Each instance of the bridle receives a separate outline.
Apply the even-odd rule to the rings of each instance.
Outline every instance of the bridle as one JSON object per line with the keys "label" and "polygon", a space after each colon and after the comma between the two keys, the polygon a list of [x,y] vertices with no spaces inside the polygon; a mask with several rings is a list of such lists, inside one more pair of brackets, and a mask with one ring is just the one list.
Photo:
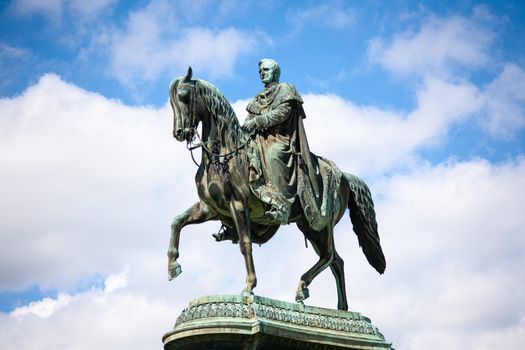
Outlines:
{"label": "bridle", "polygon": [[[222,139],[220,138],[212,142],[211,149],[204,143],[197,130],[198,118],[196,114],[196,101],[198,80],[194,80],[195,84],[191,84],[189,91],[189,96],[188,113],[190,117],[190,124],[189,131],[191,136],[187,141],[186,147],[190,151],[191,157],[196,166],[200,167],[193,154],[193,150],[194,150],[200,147],[209,157],[216,173],[226,175],[229,168],[228,163],[230,159],[239,154],[239,151],[246,147],[251,140],[250,136],[239,146],[232,151],[221,154],[220,152],[222,143]],[[218,124],[217,116],[213,115],[216,125]],[[194,143],[195,139],[198,139],[198,144]]]}

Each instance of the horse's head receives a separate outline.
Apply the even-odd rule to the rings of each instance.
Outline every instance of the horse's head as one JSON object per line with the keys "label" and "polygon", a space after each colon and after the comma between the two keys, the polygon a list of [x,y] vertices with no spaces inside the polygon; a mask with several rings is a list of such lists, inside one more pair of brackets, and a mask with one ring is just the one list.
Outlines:
{"label": "horse's head", "polygon": [[204,104],[198,91],[198,87],[199,81],[192,79],[192,69],[190,66],[184,77],[175,79],[171,84],[169,89],[170,103],[173,111],[174,117],[173,136],[179,141],[192,141],[199,123],[202,119],[205,112]]}

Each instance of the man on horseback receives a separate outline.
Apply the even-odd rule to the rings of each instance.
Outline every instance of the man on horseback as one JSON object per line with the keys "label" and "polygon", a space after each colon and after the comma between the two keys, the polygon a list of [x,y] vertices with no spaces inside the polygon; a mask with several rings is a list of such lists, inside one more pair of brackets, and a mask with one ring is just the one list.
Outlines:
{"label": "man on horseback", "polygon": [[254,141],[250,148],[250,186],[257,197],[267,204],[269,210],[265,213],[275,223],[287,224],[290,216],[291,207],[297,194],[298,186],[298,176],[308,176],[309,169],[315,171],[312,163],[302,121],[305,115],[302,105],[303,101],[292,84],[279,82],[280,74],[280,67],[274,59],[262,59],[259,63],[259,75],[265,88],[253,98],[247,107],[248,115],[243,126],[244,131],[253,132]]}
{"label": "man on horseback", "polygon": [[[325,160],[324,168],[320,169],[319,158],[310,152],[302,120],[306,117],[302,106],[303,101],[292,84],[279,82],[281,68],[274,59],[262,59],[259,63],[259,75],[265,88],[252,99],[247,107],[248,115],[242,128],[251,135],[252,139],[247,148],[249,163],[249,182],[251,190],[267,207],[263,217],[252,218],[260,223],[277,224],[289,224],[292,206],[295,200],[299,199],[305,216],[312,227],[319,229],[325,225],[328,218],[327,213],[335,199],[333,191],[325,189],[338,188],[340,175],[335,175],[340,171],[329,161]],[[228,240],[236,241],[238,235],[225,226],[223,231],[213,235],[217,241]]]}

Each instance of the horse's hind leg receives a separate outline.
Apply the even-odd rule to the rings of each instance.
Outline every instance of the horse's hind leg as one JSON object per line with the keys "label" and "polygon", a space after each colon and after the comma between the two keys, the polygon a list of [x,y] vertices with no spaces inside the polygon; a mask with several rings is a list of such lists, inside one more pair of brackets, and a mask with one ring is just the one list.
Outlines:
{"label": "horse's hind leg", "polygon": [[319,257],[319,261],[310,268],[301,278],[296,294],[296,301],[301,302],[309,297],[309,292],[308,287],[314,278],[319,274],[327,267],[331,265],[334,260],[333,229],[332,227],[326,227],[320,232],[316,232],[305,226],[299,224],[297,225],[311,243]]}
{"label": "horse's hind leg", "polygon": [[169,280],[173,279],[182,273],[181,267],[177,261],[179,255],[179,242],[181,229],[187,225],[192,224],[205,222],[216,218],[216,214],[210,210],[200,202],[194,204],[182,214],[175,217],[171,225],[171,237],[168,252],[168,272]]}
{"label": "horse's hind leg", "polygon": [[346,292],[344,270],[344,262],[337,252],[334,246],[334,250],[333,248],[335,258],[334,259],[330,266],[332,272],[335,278],[336,282],[338,297],[338,310],[348,310],[348,306]]}
{"label": "horse's hind leg", "polygon": [[[334,243],[333,250],[334,258],[330,266],[331,271],[334,276],[336,283],[338,298],[338,310],[348,310],[348,305],[347,301],[345,281],[344,270],[344,262],[337,252]],[[305,300],[309,296],[309,292],[306,284],[301,280],[296,296],[296,300],[299,301]],[[321,256],[319,244],[315,239],[310,240],[310,241],[316,252],[319,256]]]}

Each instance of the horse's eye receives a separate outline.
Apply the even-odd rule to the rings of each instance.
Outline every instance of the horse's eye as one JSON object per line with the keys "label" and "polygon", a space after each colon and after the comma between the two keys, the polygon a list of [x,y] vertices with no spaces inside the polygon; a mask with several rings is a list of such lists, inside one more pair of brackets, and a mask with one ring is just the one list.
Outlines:
{"label": "horse's eye", "polygon": [[184,103],[188,103],[189,99],[189,91],[187,90],[179,90],[177,94],[177,98],[180,99],[178,100]]}

